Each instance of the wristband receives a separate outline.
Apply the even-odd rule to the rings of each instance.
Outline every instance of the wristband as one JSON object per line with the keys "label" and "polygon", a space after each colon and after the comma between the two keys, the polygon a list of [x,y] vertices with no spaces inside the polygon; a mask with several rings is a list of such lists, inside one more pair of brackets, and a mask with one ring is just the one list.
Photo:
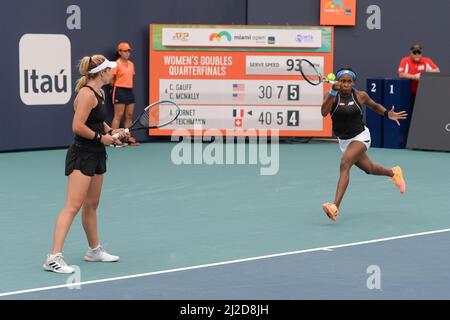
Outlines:
{"label": "wristband", "polygon": [[389,118],[388,115],[389,111],[387,110],[385,110],[384,115],[385,118]]}
{"label": "wristband", "polygon": [[96,141],[101,141],[102,135],[100,133],[96,132],[95,133],[95,137],[91,140]]}
{"label": "wristband", "polygon": [[337,96],[338,92],[338,91],[331,89],[329,91],[329,95],[334,97]]}

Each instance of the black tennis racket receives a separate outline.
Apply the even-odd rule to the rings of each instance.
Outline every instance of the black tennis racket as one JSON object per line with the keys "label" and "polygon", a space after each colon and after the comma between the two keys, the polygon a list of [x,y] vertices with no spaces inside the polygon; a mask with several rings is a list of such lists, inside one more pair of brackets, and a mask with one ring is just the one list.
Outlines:
{"label": "black tennis racket", "polygon": [[[181,110],[177,103],[173,101],[167,100],[162,100],[151,104],[146,107],[139,117],[135,119],[130,127],[125,129],[126,133],[139,130],[144,130],[160,128],[164,127],[172,123],[180,116]],[[150,113],[152,109],[158,107],[159,107],[160,118],[158,125],[150,125]],[[120,137],[118,133],[112,135],[117,138]]]}
{"label": "black tennis racket", "polygon": [[326,82],[332,84],[333,84],[337,81],[330,80],[322,75],[319,71],[317,67],[310,61],[306,59],[302,59],[300,63],[300,71],[305,80],[312,85],[316,86],[322,83],[322,82]]}

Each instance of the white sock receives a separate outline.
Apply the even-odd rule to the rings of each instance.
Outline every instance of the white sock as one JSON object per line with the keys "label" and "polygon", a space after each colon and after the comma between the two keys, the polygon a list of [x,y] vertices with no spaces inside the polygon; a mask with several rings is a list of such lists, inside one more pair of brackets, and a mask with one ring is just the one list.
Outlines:
{"label": "white sock", "polygon": [[62,253],[56,253],[54,254],[49,254],[49,258],[51,259],[58,255],[62,255]]}

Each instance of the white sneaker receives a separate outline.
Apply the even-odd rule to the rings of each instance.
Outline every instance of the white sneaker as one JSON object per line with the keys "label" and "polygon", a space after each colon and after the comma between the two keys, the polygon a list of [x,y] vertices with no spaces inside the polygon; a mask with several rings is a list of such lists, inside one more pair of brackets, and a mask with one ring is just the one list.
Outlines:
{"label": "white sneaker", "polygon": [[111,144],[109,145],[110,147],[121,148],[128,146],[129,144],[125,142],[121,142],[123,143],[119,145],[120,144]]}
{"label": "white sneaker", "polygon": [[47,255],[47,258],[43,266],[45,270],[54,272],[59,273],[74,273],[75,269],[67,265],[62,254],[63,253],[58,253],[54,255],[51,254]]}
{"label": "white sneaker", "polygon": [[93,262],[115,262],[119,261],[119,256],[115,256],[110,254],[100,245],[93,249],[90,248],[86,254],[84,258],[86,261]]}

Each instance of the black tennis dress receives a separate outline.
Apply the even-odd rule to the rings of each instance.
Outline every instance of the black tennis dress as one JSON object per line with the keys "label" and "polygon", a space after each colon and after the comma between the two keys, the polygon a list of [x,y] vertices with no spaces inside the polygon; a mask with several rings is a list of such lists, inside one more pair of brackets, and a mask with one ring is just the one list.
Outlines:
{"label": "black tennis dress", "polygon": [[[74,141],[67,151],[65,166],[65,175],[68,176],[75,170],[80,170],[84,175],[89,176],[100,175],[106,173],[106,164],[107,156],[106,149],[103,143],[87,139],[78,135],[75,135]],[[104,104],[105,100],[103,96],[99,95],[92,87],[86,85],[95,95],[98,102],[96,106],[92,109],[86,122],[86,125],[92,130],[101,134],[105,134],[104,129],[104,122],[106,118],[106,112]]]}

